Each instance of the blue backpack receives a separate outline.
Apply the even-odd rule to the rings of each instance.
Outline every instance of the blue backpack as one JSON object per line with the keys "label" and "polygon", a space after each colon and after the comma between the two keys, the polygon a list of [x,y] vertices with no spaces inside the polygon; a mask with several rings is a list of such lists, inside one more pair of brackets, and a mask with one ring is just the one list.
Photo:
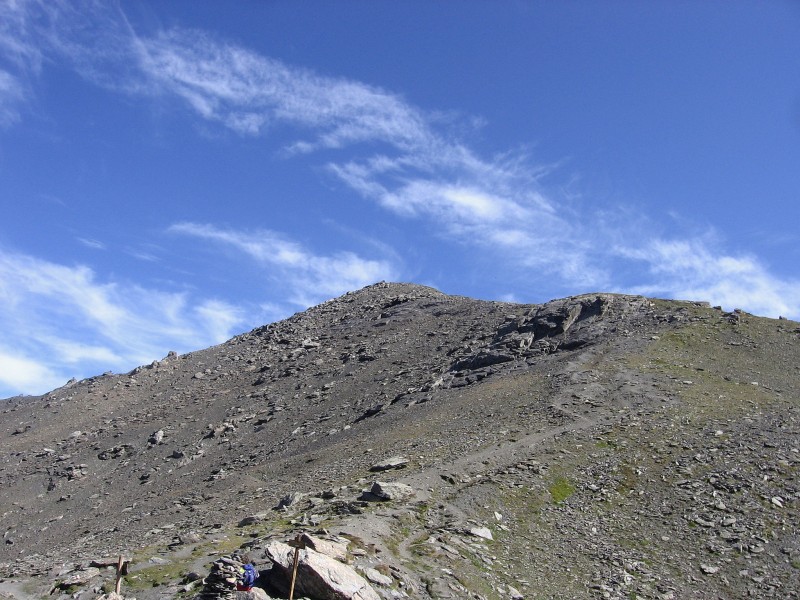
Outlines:
{"label": "blue backpack", "polygon": [[243,572],[240,574],[241,584],[246,587],[252,587],[256,580],[260,576],[258,572],[252,564],[247,564],[243,566]]}

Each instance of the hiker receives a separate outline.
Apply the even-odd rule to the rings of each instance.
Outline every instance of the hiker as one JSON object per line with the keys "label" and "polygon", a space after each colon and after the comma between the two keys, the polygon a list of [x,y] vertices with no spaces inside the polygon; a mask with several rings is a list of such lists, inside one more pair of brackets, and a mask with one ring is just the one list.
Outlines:
{"label": "hiker", "polygon": [[238,558],[243,565],[239,568],[236,587],[237,591],[250,591],[259,576],[259,573],[250,559],[249,555],[245,554]]}

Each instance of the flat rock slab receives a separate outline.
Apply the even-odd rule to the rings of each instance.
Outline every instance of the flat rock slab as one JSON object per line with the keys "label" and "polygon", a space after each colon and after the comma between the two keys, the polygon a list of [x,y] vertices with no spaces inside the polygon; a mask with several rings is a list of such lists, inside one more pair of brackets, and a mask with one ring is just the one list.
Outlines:
{"label": "flat rock slab", "polygon": [[394,482],[375,482],[370,489],[370,493],[381,500],[390,501],[402,501],[407,500],[415,496],[416,492],[412,487],[406,484]]}
{"label": "flat rock slab", "polygon": [[468,533],[473,536],[482,538],[488,540],[494,540],[493,535],[490,529],[486,527],[473,527],[468,530]]}
{"label": "flat rock slab", "polygon": [[375,464],[371,466],[370,471],[374,472],[378,472],[396,469],[401,469],[406,467],[410,461],[408,458],[401,456],[395,456]]}
{"label": "flat rock slab", "polygon": [[93,567],[88,567],[88,568],[73,572],[62,581],[59,586],[64,589],[74,586],[78,586],[85,585],[94,578],[100,575],[100,569]]}
{"label": "flat rock slab", "polygon": [[331,541],[307,534],[302,534],[302,540],[306,547],[311,549],[319,553],[344,563],[347,558],[347,550],[348,544]]}

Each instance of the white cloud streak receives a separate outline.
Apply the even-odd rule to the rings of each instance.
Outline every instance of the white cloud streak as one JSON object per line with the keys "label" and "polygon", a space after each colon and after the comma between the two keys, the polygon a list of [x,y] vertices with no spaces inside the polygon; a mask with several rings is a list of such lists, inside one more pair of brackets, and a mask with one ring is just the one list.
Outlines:
{"label": "white cloud streak", "polygon": [[36,42],[38,35],[33,29],[37,26],[33,25],[47,9],[46,4],[41,2],[28,0],[6,0],[0,4],[0,53],[5,60],[19,67],[36,71],[40,68],[43,59],[41,50]]}
{"label": "white cloud streak", "polygon": [[13,394],[49,391],[66,383],[67,379],[61,374],[48,367],[39,360],[22,357],[17,349],[0,347],[0,389],[8,390],[7,394],[0,394],[0,398]]}
{"label": "white cloud streak", "polygon": [[211,241],[234,248],[254,260],[265,268],[265,276],[271,280],[281,282],[293,303],[304,308],[321,301],[381,280],[395,280],[399,274],[397,268],[388,261],[363,258],[351,252],[339,252],[332,255],[318,255],[277,233],[266,230],[247,232],[219,228],[208,224],[180,223],[169,227],[171,232]]}
{"label": "white cloud streak", "polygon": [[25,96],[21,85],[15,77],[6,71],[0,70],[0,127],[10,126],[20,120],[19,107]]}
{"label": "white cloud streak", "polygon": [[[87,25],[73,23],[77,20],[65,6],[51,21],[58,22],[64,34],[60,36],[48,32],[49,46],[70,59],[83,74],[100,84],[129,92],[180,98],[200,117],[220,123],[244,135],[266,134],[280,127],[309,132],[310,138],[292,143],[288,150],[307,153],[322,148],[364,147],[363,160],[328,164],[329,170],[353,190],[398,215],[432,222],[432,229],[456,242],[482,245],[489,253],[498,249],[504,256],[511,248],[524,262],[554,274],[564,271],[559,264],[578,265],[578,270],[589,273],[598,269],[589,265],[582,245],[553,244],[553,230],[568,234],[571,228],[550,200],[536,191],[536,179],[542,172],[521,155],[508,154],[487,161],[437,128],[436,118],[383,89],[346,79],[321,76],[217,39],[201,31],[174,29],[149,37],[134,35],[122,16],[89,2],[92,26],[99,30],[94,37],[86,36]],[[102,69],[116,58],[119,65],[127,52],[125,70]],[[385,152],[369,154],[379,148]]]}
{"label": "white cloud streak", "polygon": [[[293,143],[290,150],[308,152],[321,148],[338,148],[367,143],[363,160],[328,164],[329,170],[353,190],[399,216],[429,220],[436,232],[460,243],[477,244],[489,252],[512,253],[518,263],[562,276],[581,272],[583,280],[600,278],[601,267],[591,265],[585,246],[554,241],[571,237],[574,228],[561,208],[536,190],[536,180],[543,170],[530,164],[523,156],[506,155],[488,161],[477,157],[473,151],[434,128],[435,119],[389,92],[358,82],[321,76],[216,40],[202,32],[173,30],[152,38],[139,38],[137,48],[141,69],[163,93],[182,97],[197,114],[246,135],[269,133],[270,129],[289,126],[308,131],[314,138]],[[378,143],[386,152],[370,154]]]}
{"label": "white cloud streak", "polygon": [[106,245],[102,242],[98,240],[86,238],[78,237],[77,241],[83,245],[89,248],[97,250],[106,250]]}
{"label": "white cloud streak", "polygon": [[25,79],[28,73],[38,74],[42,60],[42,56],[34,41],[35,37],[30,30],[29,24],[36,9],[33,3],[22,0],[8,0],[0,3],[0,127],[6,127],[17,123],[21,120],[20,107],[30,95]]}
{"label": "white cloud streak", "polygon": [[255,135],[273,125],[289,124],[310,129],[316,133],[316,141],[299,141],[292,147],[299,151],[309,151],[321,147],[336,148],[357,142],[380,140],[405,148],[418,147],[430,134],[424,117],[396,96],[358,82],[319,76],[310,71],[290,67],[278,61],[266,58],[237,46],[218,41],[203,32],[174,29],[152,38],[139,38],[138,59],[142,71],[163,90],[181,97],[204,118],[216,120],[242,133]]}
{"label": "white cloud streak", "polygon": [[627,258],[646,263],[655,282],[632,287],[631,291],[646,295],[661,295],[692,300],[704,300],[727,309],[742,308],[759,315],[775,317],[781,316],[800,317],[800,281],[783,279],[773,276],[759,260],[751,256],[730,256],[701,239],[686,240],[657,240],[638,248],[617,248],[618,252]]}
{"label": "white cloud streak", "polygon": [[[434,232],[460,244],[480,248],[508,262],[512,269],[536,272],[539,278],[554,277],[577,288],[633,289],[673,297],[708,299],[729,306],[739,306],[761,314],[800,316],[798,282],[775,277],[755,258],[730,256],[701,238],[670,240],[651,238],[636,249],[621,250],[614,239],[648,240],[648,232],[638,228],[646,219],[636,214],[632,222],[620,221],[614,231],[595,226],[603,215],[575,209],[565,198],[557,200],[540,192],[537,179],[549,170],[534,165],[524,156],[511,154],[487,160],[435,128],[434,118],[395,95],[358,82],[318,76],[195,32],[172,31],[154,39],[140,39],[142,68],[163,89],[184,98],[201,117],[218,121],[241,133],[255,135],[280,126],[294,126],[309,131],[314,138],[292,144],[291,150],[303,152],[364,144],[362,159],[328,163],[328,170],[351,189],[402,218],[423,220]],[[387,265],[345,254],[326,259],[315,257],[269,232],[250,235],[193,225],[182,232],[233,245],[260,261],[295,269],[295,287],[300,290],[323,289],[332,293],[357,286],[391,270]],[[636,273],[642,284],[633,287],[613,277],[620,260],[628,272],[643,264],[647,270]],[[383,152],[373,152],[380,143]]]}
{"label": "white cloud streak", "polygon": [[0,386],[26,392],[43,392],[50,388],[57,377],[62,383],[74,375],[83,376],[95,374],[86,370],[94,367],[100,372],[113,368],[126,370],[164,356],[170,350],[183,351],[200,348],[227,340],[244,321],[243,309],[221,301],[203,301],[193,304],[187,294],[165,292],[133,285],[98,281],[91,270],[83,266],[67,266],[16,253],[0,252],[0,363],[9,368],[0,368]]}

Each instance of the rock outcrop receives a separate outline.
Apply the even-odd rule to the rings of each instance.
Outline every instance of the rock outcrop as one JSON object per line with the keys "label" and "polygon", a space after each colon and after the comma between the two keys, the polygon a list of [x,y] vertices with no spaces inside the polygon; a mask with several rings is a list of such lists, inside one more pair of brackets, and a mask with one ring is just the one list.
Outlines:
{"label": "rock outcrop", "polygon": [[[367,580],[350,567],[330,557],[309,548],[299,550],[299,558],[295,588],[297,592],[318,600],[381,600],[380,596],[376,593]],[[271,584],[287,592],[291,579],[295,549],[288,545],[274,540],[267,546],[265,553],[274,564],[275,573],[270,578]]]}

